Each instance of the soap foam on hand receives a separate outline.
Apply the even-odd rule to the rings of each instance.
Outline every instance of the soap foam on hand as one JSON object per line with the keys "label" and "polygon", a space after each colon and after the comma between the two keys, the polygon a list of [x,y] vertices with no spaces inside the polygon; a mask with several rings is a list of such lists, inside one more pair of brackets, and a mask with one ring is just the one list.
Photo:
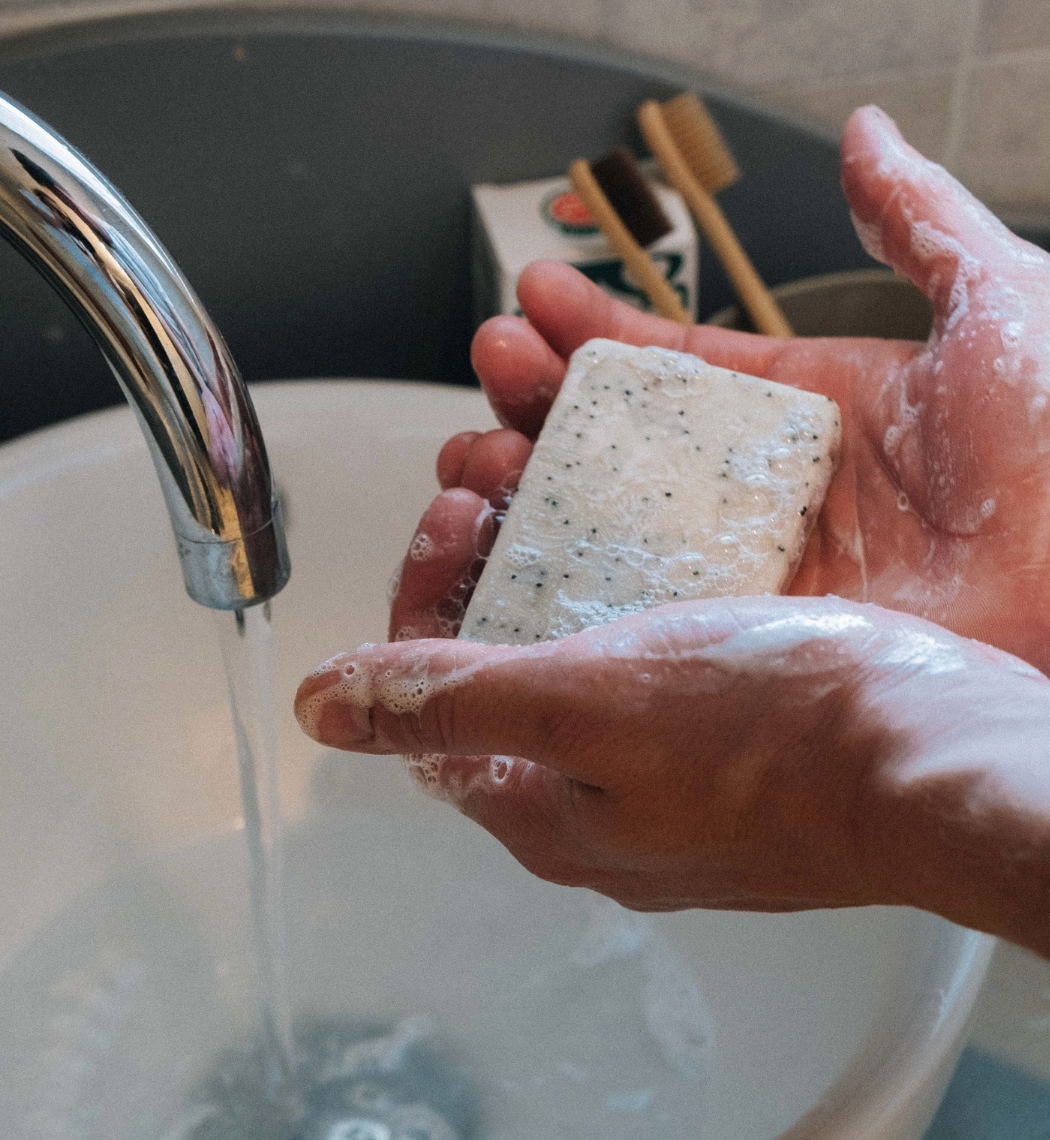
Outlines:
{"label": "soap foam on hand", "polygon": [[595,339],[574,352],[562,389],[549,414],[464,619],[460,638],[497,644],[535,644],[671,601],[781,592],[791,580],[837,464],[841,434],[839,408],[829,398],[712,366],[692,355]]}

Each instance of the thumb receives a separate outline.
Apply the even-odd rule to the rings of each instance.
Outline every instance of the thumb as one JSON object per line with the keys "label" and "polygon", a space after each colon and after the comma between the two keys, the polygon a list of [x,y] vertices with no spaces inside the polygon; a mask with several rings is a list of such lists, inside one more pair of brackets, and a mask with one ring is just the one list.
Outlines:
{"label": "thumb", "polygon": [[854,111],[844,129],[841,147],[841,178],[858,234],[868,253],[915,283],[932,301],[939,321],[950,321],[956,310],[964,311],[969,290],[981,280],[983,264],[1017,256],[1029,247],[1006,228],[997,218],[941,166],[928,160],[906,143],[892,119],[877,107],[867,106]]}
{"label": "thumb", "polygon": [[[359,647],[325,662],[301,683],[295,702],[296,717],[304,731],[321,744],[345,750],[379,754],[509,755],[528,758],[582,782],[597,784],[602,777],[579,744],[604,721],[602,693],[608,689],[598,676],[606,666],[603,662],[576,651],[565,641],[525,647],[493,646],[463,641],[428,639]],[[581,700],[581,693],[596,693],[597,700]]]}

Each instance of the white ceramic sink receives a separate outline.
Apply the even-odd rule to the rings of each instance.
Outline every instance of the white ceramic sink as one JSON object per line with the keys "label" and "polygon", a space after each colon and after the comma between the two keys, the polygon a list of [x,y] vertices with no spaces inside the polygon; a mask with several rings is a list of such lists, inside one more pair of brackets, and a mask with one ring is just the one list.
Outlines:
{"label": "white ceramic sink", "polygon": [[[289,917],[293,1004],[299,1015],[388,1026],[406,1018],[429,1018],[433,1050],[467,1075],[473,1140],[685,1138],[767,1140],[774,1136],[911,1140],[921,1135],[951,1074],[992,941],[918,912],[877,909],[770,916],[694,912],[647,919],[530,877],[488,835],[418,790],[396,760],[328,754],[298,733],[290,699],[303,672],[340,649],[385,636],[387,582],[434,487],[432,467],[440,443],[453,431],[493,426],[480,393],[415,383],[329,382],[263,385],[255,394],[278,482],[286,495],[294,575],[274,606],[282,790],[289,824]],[[129,412],[120,408],[61,425],[0,448],[0,1022],[0,1134],[25,1140],[162,1140],[217,1051],[252,1033],[254,1013],[246,939],[247,891],[233,743],[213,616],[185,597],[162,501],[144,444]]]}

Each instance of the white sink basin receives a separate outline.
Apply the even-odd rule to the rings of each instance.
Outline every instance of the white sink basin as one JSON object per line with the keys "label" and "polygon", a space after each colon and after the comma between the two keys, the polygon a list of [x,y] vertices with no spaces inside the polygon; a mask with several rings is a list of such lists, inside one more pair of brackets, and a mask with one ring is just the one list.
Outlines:
{"label": "white sink basin", "polygon": [[[387,1027],[403,1018],[430,1018],[433,1051],[466,1075],[474,1140],[765,1139],[779,1137],[919,1138],[955,1064],[992,941],[919,912],[878,909],[769,916],[696,912],[647,919],[530,877],[485,832],[419,792],[396,760],[328,754],[297,732],[290,697],[303,672],[340,649],[385,636],[387,582],[434,487],[432,468],[439,445],[452,431],[493,426],[480,393],[416,383],[331,382],[264,385],[255,395],[278,481],[287,496],[294,575],[274,606],[282,789],[289,823],[289,918],[293,1005],[300,1015]],[[217,1051],[250,1035],[255,1017],[247,943],[247,888],[233,743],[213,616],[185,597],[159,489],[131,413],[121,408],[72,421],[0,448],[0,687],[0,1134],[25,1140],[162,1140]]]}

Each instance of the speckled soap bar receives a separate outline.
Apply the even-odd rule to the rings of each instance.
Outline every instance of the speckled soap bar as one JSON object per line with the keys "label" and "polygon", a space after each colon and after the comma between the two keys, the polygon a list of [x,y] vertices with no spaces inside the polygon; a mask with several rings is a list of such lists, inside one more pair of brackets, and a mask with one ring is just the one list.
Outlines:
{"label": "speckled soap bar", "polygon": [[546,421],[464,619],[460,637],[489,643],[524,644],[555,638],[669,601],[780,592],[790,581],[836,466],[840,440],[839,409],[829,398],[708,365],[696,356],[594,339],[574,353],[562,389]]}

